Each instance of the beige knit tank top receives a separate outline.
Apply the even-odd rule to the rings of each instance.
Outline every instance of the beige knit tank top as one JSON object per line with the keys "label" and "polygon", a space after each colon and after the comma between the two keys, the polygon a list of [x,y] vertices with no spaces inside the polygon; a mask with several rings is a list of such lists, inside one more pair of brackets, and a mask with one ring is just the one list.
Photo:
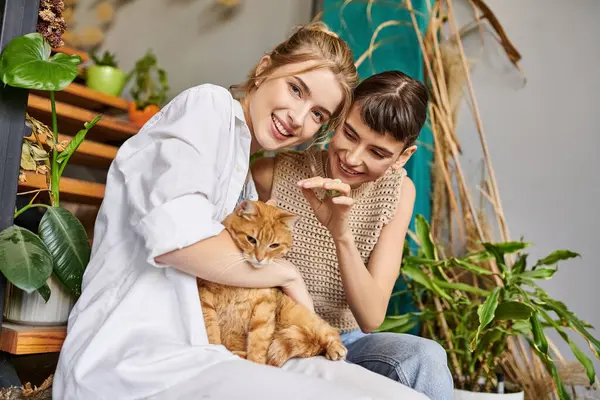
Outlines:
{"label": "beige knit tank top", "polygon": [[[297,186],[297,181],[316,176],[328,177],[327,156],[326,151],[316,150],[310,150],[303,152],[287,152],[278,154],[276,158],[272,195],[277,201],[278,206],[301,217],[294,228],[293,245],[286,257],[300,270],[314,303],[316,313],[342,332],[356,331],[359,327],[348,305],[339,271],[334,242],[326,228],[318,221],[308,203]],[[376,181],[367,183],[353,190],[351,194],[355,201],[349,220],[356,244],[363,261],[366,266],[383,227],[393,218],[403,179],[407,172],[403,169],[395,171],[390,169],[387,173]],[[318,198],[323,198],[324,193],[321,189],[316,192]]]}

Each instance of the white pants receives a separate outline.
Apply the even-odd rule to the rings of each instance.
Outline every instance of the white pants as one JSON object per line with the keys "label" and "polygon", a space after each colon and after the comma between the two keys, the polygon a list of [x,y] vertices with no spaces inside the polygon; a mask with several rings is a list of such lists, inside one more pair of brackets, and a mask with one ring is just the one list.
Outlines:
{"label": "white pants", "polygon": [[321,357],[314,357],[309,359],[292,359],[285,364],[282,369],[260,365],[241,359],[220,362],[204,371],[200,376],[150,398],[152,400],[191,400],[200,399],[223,400],[382,400],[426,400],[428,397],[386,377],[371,372],[359,366],[344,362],[333,362]]}

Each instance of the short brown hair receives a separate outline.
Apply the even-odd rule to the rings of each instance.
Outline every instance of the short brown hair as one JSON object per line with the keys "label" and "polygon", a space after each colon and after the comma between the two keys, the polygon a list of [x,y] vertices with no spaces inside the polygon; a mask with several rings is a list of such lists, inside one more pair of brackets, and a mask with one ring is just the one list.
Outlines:
{"label": "short brown hair", "polygon": [[399,71],[386,71],[372,76],[362,81],[354,91],[354,103],[360,107],[361,120],[372,130],[382,135],[390,133],[396,140],[403,142],[405,149],[415,143],[426,120],[427,114],[428,93],[424,84]]}
{"label": "short brown hair", "polygon": [[270,65],[257,75],[258,64],[249,72],[247,80],[239,85],[231,85],[233,90],[242,96],[246,95],[257,89],[255,83],[261,81],[269,76],[278,68],[287,65],[309,61],[318,61],[317,65],[301,72],[305,72],[321,68],[329,68],[336,76],[344,94],[343,101],[337,109],[328,124],[330,128],[338,125],[349,110],[352,102],[352,92],[359,80],[353,58],[353,54],[347,43],[336,34],[328,29],[326,25],[320,22],[314,22],[307,25],[301,26],[287,39],[278,45],[268,54],[271,61]]}

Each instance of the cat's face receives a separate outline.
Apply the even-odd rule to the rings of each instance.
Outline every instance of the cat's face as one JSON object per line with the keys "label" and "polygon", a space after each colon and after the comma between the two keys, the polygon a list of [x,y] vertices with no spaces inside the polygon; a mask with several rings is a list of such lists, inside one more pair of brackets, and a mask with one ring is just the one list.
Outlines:
{"label": "cat's face", "polygon": [[234,241],[255,268],[260,268],[269,263],[274,259],[282,257],[292,245],[292,229],[298,218],[296,215],[280,209],[271,203],[266,203],[258,201],[242,201],[233,213],[228,216],[223,223],[231,235]]}

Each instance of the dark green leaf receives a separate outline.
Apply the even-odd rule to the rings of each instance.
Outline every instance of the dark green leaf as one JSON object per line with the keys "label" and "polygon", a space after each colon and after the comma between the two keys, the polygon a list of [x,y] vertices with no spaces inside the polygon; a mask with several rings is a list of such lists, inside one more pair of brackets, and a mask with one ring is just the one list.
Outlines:
{"label": "dark green leaf", "polygon": [[410,279],[419,284],[439,296],[451,301],[452,297],[442,289],[425,274],[422,270],[415,266],[411,265],[405,265],[402,269],[402,273],[406,275]]}
{"label": "dark green leaf", "polygon": [[529,321],[525,321],[519,320],[513,323],[512,327],[513,331],[526,335],[529,335],[531,331],[531,325]]}
{"label": "dark green leaf", "polygon": [[512,276],[516,279],[519,278],[527,279],[542,280],[550,279],[555,273],[557,269],[551,268],[539,268],[535,270],[526,271],[520,274]]}
{"label": "dark green leaf", "polygon": [[437,253],[430,233],[430,229],[429,225],[425,219],[422,215],[418,214],[415,219],[415,224],[416,234],[420,243],[421,248],[427,259],[431,259],[438,260]]}
{"label": "dark green leaf", "polygon": [[69,143],[64,150],[58,155],[57,160],[58,163],[62,163],[64,161],[69,159],[72,155],[78,148],[84,140],[86,135],[90,129],[94,127],[101,118],[103,116],[98,115],[90,122],[86,122],[84,125],[84,129],[81,129]]}
{"label": "dark green leaf", "polygon": [[471,350],[473,351],[475,348],[479,339],[479,336],[481,332],[487,325],[493,321],[495,314],[496,309],[498,306],[498,301],[500,294],[501,287],[496,287],[493,291],[491,295],[487,298],[485,302],[478,307],[477,313],[479,317],[479,326],[477,330],[476,334],[471,344]]}
{"label": "dark green leaf", "polygon": [[16,226],[11,226],[0,233],[0,270],[12,284],[28,293],[32,293],[46,283],[52,272],[53,260],[47,248],[37,235],[26,229]]}
{"label": "dark green leaf", "polygon": [[543,330],[543,328],[538,317],[538,313],[534,311],[530,319],[532,330],[534,343],[537,348],[544,354],[548,355],[548,344],[547,339]]}
{"label": "dark green leaf", "polygon": [[0,57],[0,68],[1,74],[0,78],[5,84],[15,87],[48,91],[59,91],[64,89],[74,80],[78,73],[77,65],[81,63],[81,57],[59,53],[50,58],[51,48],[47,41],[38,33],[31,33],[26,35],[17,37],[11,40],[6,46]]}
{"label": "dark green leaf", "polygon": [[464,260],[468,260],[471,262],[475,262],[475,263],[488,261],[494,259],[494,255],[487,251],[479,251],[481,252],[472,253],[468,255],[463,258]]}
{"label": "dark green leaf", "polygon": [[438,266],[443,264],[443,261],[441,261],[413,256],[407,256],[405,257],[404,258],[404,262],[419,266]]}
{"label": "dark green leaf", "polygon": [[484,334],[478,344],[474,350],[474,358],[478,358],[485,352],[490,350],[490,347],[494,345],[496,341],[497,341],[501,338],[503,333],[501,329],[496,328],[488,331]]}
{"label": "dark green leaf", "polygon": [[37,289],[37,291],[42,297],[45,301],[47,303],[50,298],[51,294],[51,290],[47,283],[44,283],[41,287]]}
{"label": "dark green leaf", "polygon": [[540,260],[538,260],[535,266],[544,265],[549,266],[554,265],[560,261],[566,260],[577,257],[580,257],[580,254],[566,250],[557,250],[552,253],[546,257]]}
{"label": "dark green leaf", "polygon": [[507,301],[499,304],[496,310],[495,315],[495,320],[499,321],[508,320],[514,321],[515,320],[528,320],[531,316],[534,310],[531,306],[521,302],[511,301]]}
{"label": "dark green leaf", "polygon": [[514,265],[513,264],[512,271],[513,275],[523,273],[526,269],[527,263],[527,259],[528,255],[526,254],[522,254],[518,259]]}
{"label": "dark green leaf", "polygon": [[588,378],[591,386],[595,383],[595,371],[594,366],[592,362],[563,330],[560,324],[553,320],[547,313],[543,312],[544,317],[548,324],[557,331],[563,340],[567,342],[572,352],[585,369]]}
{"label": "dark green leaf", "polygon": [[486,269],[470,263],[461,259],[451,259],[451,262],[456,264],[457,265],[461,268],[481,275],[492,275],[492,272]]}
{"label": "dark green leaf", "polygon": [[544,299],[542,306],[544,309],[555,312],[559,317],[568,322],[569,326],[581,335],[587,341],[590,348],[596,357],[600,359],[600,342],[590,334],[586,327],[586,323],[580,320],[576,315],[569,311],[563,303],[550,299]]}
{"label": "dark green leaf", "polygon": [[525,242],[519,242],[515,241],[513,242],[487,243],[482,244],[488,250],[491,248],[495,249],[498,252],[505,255],[514,253],[522,250],[530,246],[532,244]]}
{"label": "dark green leaf", "polygon": [[54,272],[58,278],[71,293],[76,297],[80,295],[82,277],[89,260],[90,254],[90,248],[87,235],[84,228],[76,217],[64,208],[51,207],[46,212],[41,220],[39,230],[41,238],[52,255],[55,264]]}
{"label": "dark green leaf", "polygon": [[383,324],[376,330],[379,332],[389,331],[395,328],[406,324],[415,318],[409,314],[399,316],[390,316],[385,318]]}
{"label": "dark green leaf", "polygon": [[441,288],[446,289],[452,289],[460,291],[465,292],[476,294],[482,296],[489,296],[491,292],[487,290],[469,285],[464,283],[450,282],[439,280],[432,281]]}

